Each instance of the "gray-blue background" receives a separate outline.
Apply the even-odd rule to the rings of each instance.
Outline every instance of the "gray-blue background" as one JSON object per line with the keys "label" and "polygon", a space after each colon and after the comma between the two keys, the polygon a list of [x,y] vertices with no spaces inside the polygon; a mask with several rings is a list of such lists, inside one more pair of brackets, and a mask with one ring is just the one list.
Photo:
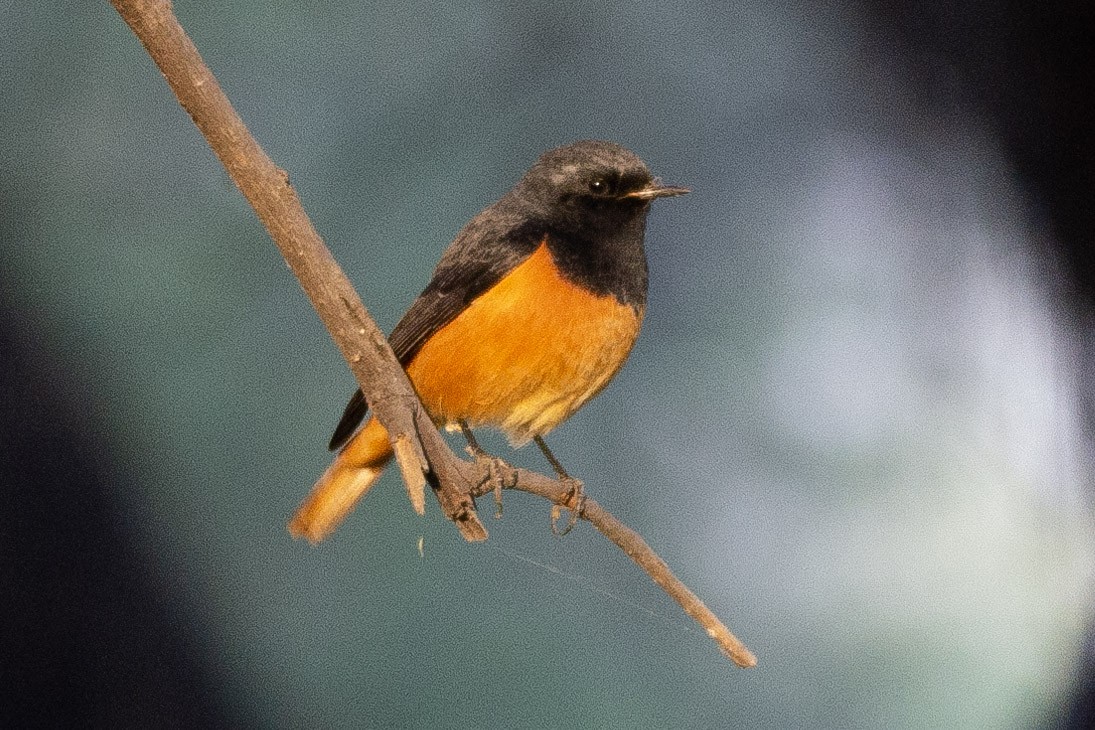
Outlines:
{"label": "gray-blue background", "polygon": [[[596,498],[637,530],[760,657],[756,670],[736,670],[646,576],[587,526],[554,540],[545,504],[515,493],[486,545],[464,545],[431,502],[424,520],[413,516],[396,473],[387,476],[331,540],[316,549],[289,539],[284,523],[330,458],[323,447],[353,385],[345,366],[278,254],[128,29],[106,2],[71,6],[0,3],[0,288],[16,318],[15,343],[36,353],[35,380],[7,386],[62,397],[69,418],[111,452],[98,503],[112,538],[140,556],[139,570],[202,676],[192,702],[214,704],[217,722],[269,727],[1025,727],[1054,718],[1072,690],[1090,610],[1093,558],[1090,505],[1091,451],[1081,417],[1077,323],[1058,307],[1054,272],[1029,251],[1048,234],[994,127],[968,101],[969,80],[939,59],[929,91],[852,5],[783,2],[475,4],[177,3],[177,13],[253,132],[294,183],[315,223],[386,331],[425,284],[440,252],[468,218],[507,189],[543,149],[581,138],[610,138],[636,150],[666,182],[693,187],[693,195],[656,204],[647,233],[652,286],[644,335],[616,381],[549,441]],[[69,656],[37,655],[40,672],[97,665],[75,639]],[[38,514],[17,513],[15,525],[46,547],[63,536],[36,531]],[[511,454],[499,438],[489,447],[525,466],[545,468],[535,449]],[[57,595],[40,606],[44,626],[70,590],[36,573]],[[170,720],[170,708],[134,709],[135,724]],[[43,487],[79,502],[80,481]],[[163,638],[154,631],[130,637],[139,653]]]}

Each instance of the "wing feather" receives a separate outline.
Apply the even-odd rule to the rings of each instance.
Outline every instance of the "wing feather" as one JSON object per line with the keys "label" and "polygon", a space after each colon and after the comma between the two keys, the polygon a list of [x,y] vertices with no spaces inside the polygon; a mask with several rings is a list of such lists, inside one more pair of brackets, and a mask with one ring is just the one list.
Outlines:
{"label": "wing feather", "polygon": [[[411,306],[390,334],[389,341],[397,358],[406,367],[429,338],[453,320],[475,299],[493,286],[531,254],[543,239],[545,230],[543,226],[506,215],[504,211],[493,207],[485,210],[469,222],[444,253],[428,285]],[[329,448],[334,451],[346,443],[366,416],[369,407],[359,389],[351,397],[329,443]]]}

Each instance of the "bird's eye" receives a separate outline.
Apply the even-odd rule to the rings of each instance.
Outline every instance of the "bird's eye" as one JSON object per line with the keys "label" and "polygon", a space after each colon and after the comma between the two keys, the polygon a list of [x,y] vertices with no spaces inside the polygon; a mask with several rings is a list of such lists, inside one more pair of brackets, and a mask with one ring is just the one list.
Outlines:
{"label": "bird's eye", "polygon": [[589,191],[596,195],[603,195],[611,193],[611,185],[609,181],[603,178],[595,178],[589,182]]}

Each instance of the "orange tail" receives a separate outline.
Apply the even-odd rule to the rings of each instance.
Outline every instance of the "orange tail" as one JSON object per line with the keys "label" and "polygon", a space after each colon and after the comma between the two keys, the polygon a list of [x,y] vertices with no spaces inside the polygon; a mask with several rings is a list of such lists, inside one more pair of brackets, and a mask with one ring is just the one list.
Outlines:
{"label": "orange tail", "polygon": [[319,479],[288,525],[289,532],[296,538],[306,538],[313,544],[320,542],[334,530],[380,477],[392,454],[387,432],[374,417],[340,451],[333,462]]}

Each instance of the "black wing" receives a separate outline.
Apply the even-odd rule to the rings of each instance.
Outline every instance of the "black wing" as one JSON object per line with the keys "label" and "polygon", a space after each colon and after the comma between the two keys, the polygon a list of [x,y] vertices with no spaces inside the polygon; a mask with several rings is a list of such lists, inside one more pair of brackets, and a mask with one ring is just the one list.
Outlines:
{"label": "black wing", "polygon": [[328,444],[329,450],[334,451],[340,448],[349,438],[363,420],[368,410],[368,405],[361,390],[359,388],[353,395],[345,408],[342,416]]}
{"label": "black wing", "polygon": [[[543,239],[545,228],[531,223],[518,221],[492,206],[475,217],[459,234],[443,255],[429,284],[392,331],[389,341],[397,358],[406,367],[430,337],[460,314],[473,300],[493,286],[534,251]],[[367,413],[369,407],[359,389],[353,394],[329,443],[329,450],[337,450],[350,438]]]}

